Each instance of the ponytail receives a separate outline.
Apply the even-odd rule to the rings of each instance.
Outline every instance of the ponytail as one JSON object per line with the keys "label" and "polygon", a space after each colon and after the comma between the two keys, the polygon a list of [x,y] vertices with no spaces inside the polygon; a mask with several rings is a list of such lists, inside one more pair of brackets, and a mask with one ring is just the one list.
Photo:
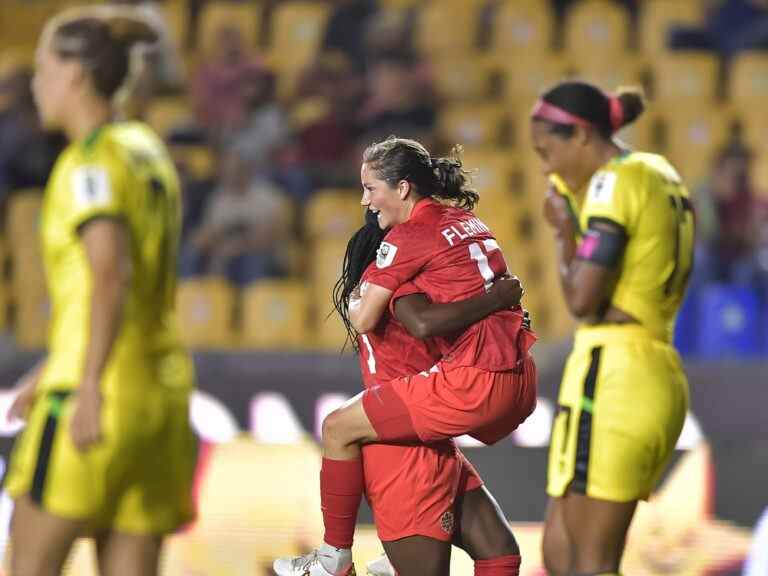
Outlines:
{"label": "ponytail", "polygon": [[438,185],[432,195],[435,197],[452,201],[454,205],[471,211],[479,200],[479,194],[473,189],[469,187],[470,181],[470,174],[463,167],[460,157],[463,150],[460,145],[455,145],[449,157],[436,158],[431,161]]}

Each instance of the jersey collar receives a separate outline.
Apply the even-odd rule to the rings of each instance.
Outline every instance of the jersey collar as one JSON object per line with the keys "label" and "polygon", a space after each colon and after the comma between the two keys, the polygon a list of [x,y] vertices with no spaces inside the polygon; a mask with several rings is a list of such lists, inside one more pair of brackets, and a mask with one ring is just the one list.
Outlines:
{"label": "jersey collar", "polygon": [[426,197],[421,199],[415,204],[409,217],[409,220],[414,218],[418,214],[428,207],[433,205],[437,203],[432,197]]}

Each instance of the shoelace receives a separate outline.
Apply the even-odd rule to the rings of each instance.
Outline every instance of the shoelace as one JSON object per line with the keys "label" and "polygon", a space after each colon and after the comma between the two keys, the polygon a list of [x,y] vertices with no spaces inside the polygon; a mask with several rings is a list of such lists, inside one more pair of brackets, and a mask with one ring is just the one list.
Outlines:
{"label": "shoelace", "polygon": [[295,569],[299,568],[305,570],[316,564],[320,562],[318,550],[315,550],[310,553],[306,555],[298,557],[292,560],[292,568]]}

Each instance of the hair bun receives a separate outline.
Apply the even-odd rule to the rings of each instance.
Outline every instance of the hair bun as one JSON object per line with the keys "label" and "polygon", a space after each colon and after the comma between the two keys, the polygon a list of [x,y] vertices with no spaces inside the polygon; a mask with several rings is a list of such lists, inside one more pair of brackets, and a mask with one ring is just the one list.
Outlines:
{"label": "hair bun", "polygon": [[644,111],[646,107],[646,100],[642,89],[638,87],[621,87],[617,90],[615,98],[621,103],[623,117],[622,126],[625,126],[635,121]]}

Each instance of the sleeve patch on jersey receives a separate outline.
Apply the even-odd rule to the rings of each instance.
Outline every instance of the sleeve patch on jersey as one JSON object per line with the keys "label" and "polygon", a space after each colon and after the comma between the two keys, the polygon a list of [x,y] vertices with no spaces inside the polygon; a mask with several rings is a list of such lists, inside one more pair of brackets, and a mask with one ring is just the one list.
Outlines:
{"label": "sleeve patch on jersey", "polygon": [[379,269],[385,268],[391,265],[393,263],[398,247],[387,242],[382,242],[379,247],[377,254],[376,264]]}
{"label": "sleeve patch on jersey", "polygon": [[109,175],[106,169],[96,166],[84,166],[74,171],[72,178],[72,187],[76,206],[81,209],[85,209],[108,205],[112,200],[112,190]]}
{"label": "sleeve patch on jersey", "polygon": [[594,175],[591,181],[587,196],[588,202],[603,204],[610,204],[613,199],[614,190],[617,179],[616,173],[612,172],[607,172],[601,171]]}

